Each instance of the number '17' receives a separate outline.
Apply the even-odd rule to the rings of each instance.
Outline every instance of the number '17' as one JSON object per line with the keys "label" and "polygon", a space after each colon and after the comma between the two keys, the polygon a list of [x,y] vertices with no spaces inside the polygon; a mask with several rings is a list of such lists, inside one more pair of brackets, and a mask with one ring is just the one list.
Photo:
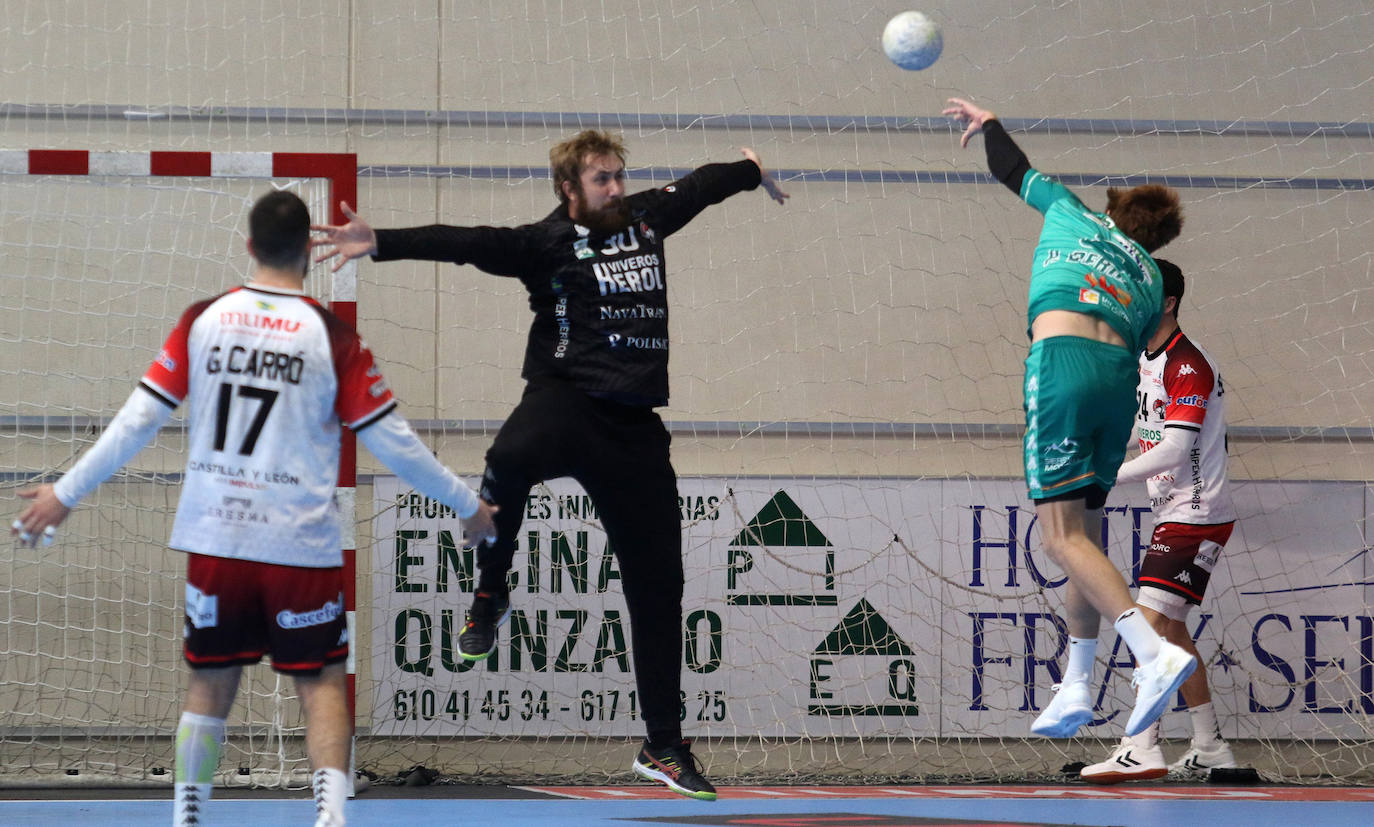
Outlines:
{"label": "number '17'", "polygon": [[[278,396],[278,391],[240,384],[237,388],[237,396],[257,400],[259,405],[237,452],[242,455],[251,455],[269,414]],[[230,410],[235,386],[229,383],[221,383],[218,398],[214,450],[224,451],[227,434]]]}

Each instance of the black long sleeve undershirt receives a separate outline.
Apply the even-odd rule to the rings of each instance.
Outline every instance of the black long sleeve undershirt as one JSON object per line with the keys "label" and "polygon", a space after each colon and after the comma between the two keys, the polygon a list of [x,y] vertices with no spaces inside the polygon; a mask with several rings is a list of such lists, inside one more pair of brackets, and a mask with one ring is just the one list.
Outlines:
{"label": "black long sleeve undershirt", "polygon": [[1031,169],[1030,163],[1025,155],[1008,134],[998,119],[985,121],[982,128],[989,169],[996,178],[1019,196],[1024,177]]}

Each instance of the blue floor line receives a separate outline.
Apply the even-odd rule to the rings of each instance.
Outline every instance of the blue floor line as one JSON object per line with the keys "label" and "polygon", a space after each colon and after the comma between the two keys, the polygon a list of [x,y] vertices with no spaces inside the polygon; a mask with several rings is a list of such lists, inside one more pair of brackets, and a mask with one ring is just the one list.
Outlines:
{"label": "blue floor line", "polygon": [[[1374,803],[1187,800],[1124,800],[1104,801],[973,798],[966,800],[839,799],[831,801],[802,800],[678,801],[620,801],[436,799],[361,799],[349,802],[348,827],[395,827],[404,823],[482,827],[627,827],[637,824],[666,824],[660,819],[691,816],[693,826],[710,825],[702,816],[859,814],[873,816],[996,821],[1003,824],[1116,825],[1123,827],[1152,827],[1163,824],[1205,824],[1209,827],[1253,827],[1257,824],[1300,824],[1304,827],[1334,827],[1374,823]],[[50,801],[0,801],[0,825],[98,825],[130,827],[170,822],[171,801],[136,800]],[[205,812],[207,825],[309,825],[313,820],[313,806],[305,797],[292,799],[211,801]]]}

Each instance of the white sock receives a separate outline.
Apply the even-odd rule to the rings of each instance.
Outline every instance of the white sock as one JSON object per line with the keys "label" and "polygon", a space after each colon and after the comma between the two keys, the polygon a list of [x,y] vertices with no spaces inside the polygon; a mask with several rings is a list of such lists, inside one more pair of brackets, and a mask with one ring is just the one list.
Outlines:
{"label": "white sock", "polygon": [[1068,657],[1066,669],[1063,679],[1065,683],[1076,681],[1088,682],[1093,674],[1097,644],[1097,638],[1080,638],[1069,636]]}
{"label": "white sock", "polygon": [[1120,615],[1114,622],[1114,627],[1125,642],[1139,664],[1143,665],[1152,662],[1159,652],[1162,639],[1137,608],[1133,607]]}
{"label": "white sock", "polygon": [[176,731],[174,825],[178,826],[203,824],[205,820],[203,809],[212,797],[214,775],[218,767],[225,728],[225,720],[183,711]]}
{"label": "white sock", "polygon": [[344,810],[349,788],[347,775],[341,770],[332,768],[316,769],[312,776],[312,785],[316,806],[317,816],[316,827],[344,827],[345,823]]}
{"label": "white sock", "polygon": [[1143,749],[1157,746],[1160,729],[1160,723],[1157,719],[1154,723],[1141,732],[1134,736],[1126,736],[1125,740],[1129,742],[1135,747]]}
{"label": "white sock", "polygon": [[197,783],[175,782],[173,827],[189,827],[206,823],[204,808],[212,796],[213,783]]}
{"label": "white sock", "polygon": [[1193,727],[1193,746],[1213,746],[1224,741],[1219,730],[1219,726],[1212,703],[1208,703],[1188,708]]}

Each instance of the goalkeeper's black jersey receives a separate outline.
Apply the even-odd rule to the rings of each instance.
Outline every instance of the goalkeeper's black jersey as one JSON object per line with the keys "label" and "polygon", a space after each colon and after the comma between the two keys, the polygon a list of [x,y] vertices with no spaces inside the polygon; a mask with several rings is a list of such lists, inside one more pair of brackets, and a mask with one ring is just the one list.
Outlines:
{"label": "goalkeeper's black jersey", "polygon": [[704,165],[669,186],[625,197],[631,222],[622,231],[608,236],[572,222],[564,204],[539,222],[511,228],[432,226],[395,230],[377,230],[377,261],[416,259],[471,264],[490,274],[518,277],[527,288],[534,320],[530,329],[522,375],[528,380],[548,378],[569,382],[586,393],[634,405],[659,406],[668,403],[669,326],[663,241],[707,207],[739,192],[756,188],[761,181],[759,167],[750,160],[733,163]]}

